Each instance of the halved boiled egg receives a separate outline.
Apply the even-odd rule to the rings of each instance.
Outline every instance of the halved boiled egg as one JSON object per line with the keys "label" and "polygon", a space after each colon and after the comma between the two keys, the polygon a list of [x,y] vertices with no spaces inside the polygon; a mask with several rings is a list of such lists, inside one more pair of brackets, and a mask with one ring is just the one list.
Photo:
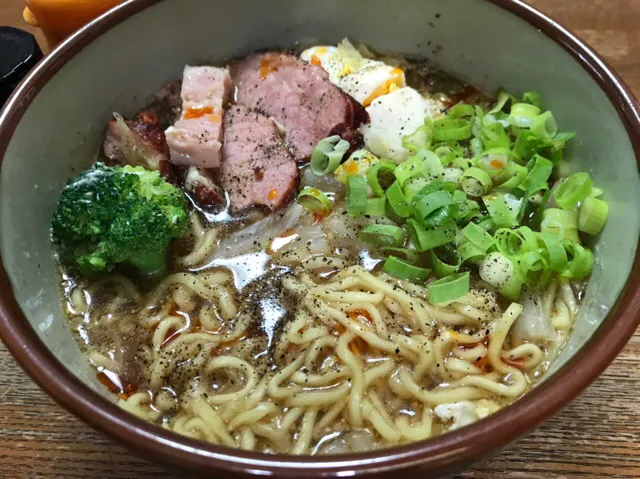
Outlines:
{"label": "halved boiled egg", "polygon": [[410,87],[403,87],[376,99],[366,109],[370,117],[370,123],[361,126],[360,131],[363,135],[366,148],[379,157],[389,158],[398,163],[407,159],[410,151],[404,147],[402,141],[404,137],[413,133],[424,124],[426,116],[434,116],[441,107],[439,103],[424,97],[414,89]]}
{"label": "halved boiled egg", "polygon": [[360,53],[346,38],[337,47],[327,46],[315,46],[304,51],[301,55],[301,59],[322,67],[329,75],[330,81],[350,95],[365,107],[369,106],[374,99],[406,86],[405,74],[402,69],[388,65],[382,62],[364,58]]}

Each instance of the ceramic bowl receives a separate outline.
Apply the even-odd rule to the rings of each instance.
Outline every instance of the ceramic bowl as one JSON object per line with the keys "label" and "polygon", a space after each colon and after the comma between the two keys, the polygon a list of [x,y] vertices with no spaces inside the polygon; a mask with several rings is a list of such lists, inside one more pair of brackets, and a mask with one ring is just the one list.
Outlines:
{"label": "ceramic bowl", "polygon": [[[495,452],[549,417],[591,383],[614,358],[638,325],[640,305],[640,260],[637,253],[640,225],[640,179],[639,174],[640,134],[639,105],[621,79],[585,44],[551,20],[522,3],[506,0],[326,0],[322,2],[237,0],[130,0],[81,29],[36,67],[15,92],[0,116],[0,241],[2,265],[0,272],[0,335],[22,366],[54,399],[93,426],[128,447],[152,459],[196,472],[227,475],[275,475],[279,477],[339,477],[377,473],[390,476],[399,470],[426,478],[452,472]],[[105,125],[114,110],[131,115],[168,79],[179,78],[185,62],[219,61],[258,49],[287,46],[317,38],[333,44],[346,36],[380,50],[427,57],[454,74],[490,92],[501,86],[517,94],[532,88],[540,91],[563,128],[578,133],[570,152],[571,169],[589,171],[610,205],[610,219],[595,245],[595,266],[573,335],[545,379],[533,391],[500,412],[463,429],[434,439],[370,453],[328,457],[270,456],[217,446],[182,437],[137,419],[116,407],[107,397],[66,326],[60,304],[55,265],[49,241],[49,224],[59,193],[67,179],[90,165],[99,147]]]}

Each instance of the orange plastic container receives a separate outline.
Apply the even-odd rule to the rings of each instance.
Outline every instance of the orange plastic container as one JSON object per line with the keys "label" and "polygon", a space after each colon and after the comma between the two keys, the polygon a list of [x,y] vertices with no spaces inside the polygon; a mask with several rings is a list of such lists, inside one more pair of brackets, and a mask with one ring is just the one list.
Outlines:
{"label": "orange plastic container", "polygon": [[51,48],[63,40],[69,35],[84,25],[111,8],[123,2],[125,0],[26,0],[26,7],[23,13],[24,20],[31,25],[41,28]]}

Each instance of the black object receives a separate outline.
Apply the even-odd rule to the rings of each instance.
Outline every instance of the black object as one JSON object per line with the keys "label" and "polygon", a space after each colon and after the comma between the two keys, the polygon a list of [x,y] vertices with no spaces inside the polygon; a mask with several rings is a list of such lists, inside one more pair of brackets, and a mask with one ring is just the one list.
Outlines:
{"label": "black object", "polygon": [[4,104],[13,90],[35,64],[42,58],[43,54],[32,34],[12,27],[2,26],[0,29],[0,106]]}

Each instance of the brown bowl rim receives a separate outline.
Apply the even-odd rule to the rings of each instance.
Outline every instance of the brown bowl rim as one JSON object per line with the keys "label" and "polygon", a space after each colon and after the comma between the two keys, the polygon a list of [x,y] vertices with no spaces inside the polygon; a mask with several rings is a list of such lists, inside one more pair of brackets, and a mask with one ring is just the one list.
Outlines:
{"label": "brown bowl rim", "polygon": [[[558,371],[516,403],[489,417],[455,432],[424,441],[368,453],[324,457],[314,456],[268,455],[208,444],[171,433],[126,413],[81,382],[56,359],[39,338],[18,305],[2,262],[0,260],[0,336],[21,366],[55,400],[90,425],[150,459],[197,472],[224,472],[234,474],[273,474],[281,477],[357,475],[377,473],[420,465],[422,469],[437,473],[454,470],[497,450],[537,426],[584,390],[612,361],[634,332],[640,320],[640,248],[638,248],[630,275],[614,306],[588,342]],[[640,169],[640,105],[622,79],[588,46],[553,20],[519,0],[487,0],[493,4],[523,19],[567,50],[597,82],[618,112],[630,138]],[[0,165],[12,135],[25,111],[43,86],[67,61],[105,31],[161,0],[129,0],[101,16],[74,34],[40,62],[16,89],[0,115]]]}

